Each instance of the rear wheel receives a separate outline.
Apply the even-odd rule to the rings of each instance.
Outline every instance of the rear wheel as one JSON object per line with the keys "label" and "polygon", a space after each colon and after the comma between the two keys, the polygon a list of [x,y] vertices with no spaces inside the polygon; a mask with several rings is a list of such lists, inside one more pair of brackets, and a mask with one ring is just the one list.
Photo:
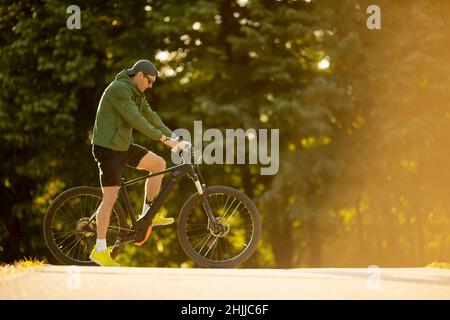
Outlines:
{"label": "rear wheel", "polygon": [[221,230],[214,230],[206,212],[202,199],[199,194],[195,194],[188,199],[181,210],[178,223],[178,236],[182,247],[190,258],[202,266],[218,268],[230,268],[247,260],[256,250],[260,238],[261,228],[260,216],[257,209],[252,200],[243,193],[233,188],[225,186],[214,186],[205,188],[204,192],[209,202],[217,223],[221,225]]}
{"label": "rear wheel", "polygon": [[[96,265],[94,262],[90,261],[89,256],[96,242],[96,220],[95,213],[102,200],[102,189],[88,186],[81,186],[67,190],[62,193],[52,202],[47,211],[44,218],[43,228],[45,241],[50,251],[61,263],[75,265]],[[112,247],[120,236],[120,230],[127,227],[125,215],[120,203],[116,202],[112,210],[110,220],[110,225],[107,232],[107,245]],[[121,247],[116,247],[111,254],[113,258],[119,253]]]}

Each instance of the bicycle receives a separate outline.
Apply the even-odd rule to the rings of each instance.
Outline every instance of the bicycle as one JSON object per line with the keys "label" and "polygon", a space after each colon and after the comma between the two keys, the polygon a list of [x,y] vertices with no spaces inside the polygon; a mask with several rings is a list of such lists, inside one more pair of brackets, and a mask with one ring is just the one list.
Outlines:
{"label": "bicycle", "polygon": [[[261,235],[261,224],[259,212],[252,200],[237,189],[220,185],[207,187],[200,171],[200,158],[195,162],[193,147],[180,151],[179,155],[183,160],[181,164],[128,181],[123,178],[118,192],[123,200],[125,209],[118,200],[112,209],[110,223],[107,233],[107,243],[112,245],[111,255],[114,259],[126,243],[133,243],[142,247],[152,229],[151,222],[178,181],[186,175],[194,181],[197,192],[189,197],[182,207],[178,217],[177,228],[178,238],[182,248],[188,257],[203,267],[220,268],[231,268],[247,260],[256,250]],[[67,190],[58,195],[50,205],[44,217],[43,228],[45,241],[50,251],[60,263],[75,265],[97,265],[88,258],[96,239],[96,211],[102,200],[102,188],[89,186],[79,186]],[[137,220],[126,187],[151,177],[168,173],[172,173],[144,216]],[[127,224],[128,216],[132,225]]]}

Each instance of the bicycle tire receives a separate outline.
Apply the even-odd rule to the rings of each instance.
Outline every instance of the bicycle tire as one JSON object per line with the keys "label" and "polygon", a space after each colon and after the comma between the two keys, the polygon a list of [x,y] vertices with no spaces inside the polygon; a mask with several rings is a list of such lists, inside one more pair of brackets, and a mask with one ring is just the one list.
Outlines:
{"label": "bicycle tire", "polygon": [[[55,217],[67,202],[80,196],[90,196],[96,198],[97,203],[100,203],[103,195],[101,188],[88,186],[79,186],[67,190],[58,195],[50,205],[44,217],[43,226],[44,239],[49,250],[58,261],[64,264],[73,265],[80,265],[84,266],[91,265],[93,266],[97,264],[89,260],[88,255],[82,260],[75,259],[63,251],[57,243],[55,239],[55,232],[53,232],[53,222]],[[117,200],[111,212],[111,219],[112,223],[117,222],[112,218],[116,217],[118,226],[120,228],[127,228],[126,217],[123,208]],[[117,248],[110,254],[114,258],[119,253],[121,248]],[[86,244],[88,254],[93,248],[92,241],[88,241],[92,244],[89,248]],[[80,219],[90,216],[88,215],[82,216],[85,210],[81,211]],[[109,238],[107,233],[107,239],[110,243],[114,240]],[[73,219],[73,210],[70,213]],[[93,214],[92,210],[87,213]],[[95,237],[89,240],[95,240]]]}
{"label": "bicycle tire", "polygon": [[[191,196],[185,203],[182,208],[179,216],[177,232],[181,246],[185,252],[190,258],[201,266],[213,268],[231,268],[246,261],[254,252],[257,248],[260,239],[261,231],[261,222],[259,213],[255,205],[251,199],[243,193],[231,187],[218,185],[208,187],[203,191],[211,204],[211,207],[218,220],[223,221],[224,225],[228,223],[228,232],[222,236],[216,236],[209,230],[205,231],[201,225],[206,222],[198,222],[203,219],[208,217],[204,208],[196,209],[199,205],[203,203],[202,198],[198,193]],[[242,203],[246,211],[244,218],[235,216],[234,220],[239,219],[245,222],[246,219],[251,222],[251,232],[243,231],[238,229],[232,230],[230,219],[226,221],[225,217],[236,199],[238,200],[239,204],[234,210],[233,214]],[[244,247],[241,252],[228,258],[224,257],[219,257],[217,251],[214,259],[214,250],[222,252],[230,249],[229,244],[232,247],[241,245],[236,242],[230,242],[230,240],[236,240],[238,234],[244,235]],[[201,252],[203,248],[210,241],[211,236],[206,235],[209,231],[212,236],[216,238],[209,248],[209,252],[216,242],[216,247],[208,258],[208,251],[204,256]],[[203,236],[208,238],[202,248],[198,251],[199,244],[195,244],[196,239]],[[192,232],[194,231],[204,233],[199,236]],[[195,220],[195,209],[199,218]],[[221,205],[214,202],[221,202],[224,207],[220,208]],[[194,230],[188,226],[197,226]],[[231,206],[225,211],[227,205]],[[226,202],[223,196],[227,197]],[[229,240],[224,238],[229,236]],[[229,251],[226,255],[230,256]],[[217,200],[220,196],[221,200]],[[203,214],[203,218],[199,217]]]}

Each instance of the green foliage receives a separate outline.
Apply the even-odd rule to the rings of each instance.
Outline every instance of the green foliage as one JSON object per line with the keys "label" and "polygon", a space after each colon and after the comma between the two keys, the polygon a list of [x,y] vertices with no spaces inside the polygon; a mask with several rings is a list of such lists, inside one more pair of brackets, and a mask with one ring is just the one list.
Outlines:
{"label": "green foliage", "polygon": [[[448,261],[450,225],[448,194],[449,179],[447,141],[449,136],[448,85],[449,64],[446,58],[447,18],[450,6],[444,2],[418,1],[378,1],[382,11],[382,30],[367,30],[366,23],[368,1],[349,0],[339,1],[249,0],[245,6],[233,0],[148,1],[78,1],[82,15],[80,31],[66,29],[68,1],[15,1],[0,6],[0,46],[0,97],[0,261],[10,262],[31,254],[54,263],[42,240],[42,218],[49,204],[60,191],[76,185],[98,185],[97,168],[90,153],[90,138],[97,105],[103,91],[116,73],[142,58],[155,60],[162,74],[147,99],[169,127],[193,129],[193,120],[201,120],[204,128],[280,129],[280,172],[275,176],[260,176],[258,165],[203,165],[203,174],[208,185],[223,184],[239,188],[255,200],[263,218],[263,238],[258,251],[243,267],[423,265],[430,260]],[[194,266],[178,245],[174,226],[159,229],[143,248],[127,246],[119,259],[125,266]],[[168,215],[176,217],[183,203],[196,190],[187,179],[179,185],[163,209]],[[160,154],[170,163],[168,149],[135,132],[135,141]],[[139,185],[130,194],[137,214],[141,210],[144,185]],[[134,178],[143,173],[127,169],[124,176]],[[319,68],[320,61],[329,61],[329,67]]]}

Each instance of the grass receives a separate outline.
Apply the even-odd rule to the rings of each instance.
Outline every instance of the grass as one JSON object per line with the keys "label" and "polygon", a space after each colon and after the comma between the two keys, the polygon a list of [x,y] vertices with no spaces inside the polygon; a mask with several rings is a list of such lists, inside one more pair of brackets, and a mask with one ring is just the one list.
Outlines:
{"label": "grass", "polygon": [[450,263],[441,262],[433,261],[433,262],[427,265],[426,267],[433,268],[450,269]]}
{"label": "grass", "polygon": [[9,276],[14,275],[18,273],[27,271],[35,267],[43,264],[43,261],[42,261],[35,259],[30,258],[30,259],[26,258],[18,261],[15,261],[14,264],[3,264],[3,262],[0,266],[0,279]]}

